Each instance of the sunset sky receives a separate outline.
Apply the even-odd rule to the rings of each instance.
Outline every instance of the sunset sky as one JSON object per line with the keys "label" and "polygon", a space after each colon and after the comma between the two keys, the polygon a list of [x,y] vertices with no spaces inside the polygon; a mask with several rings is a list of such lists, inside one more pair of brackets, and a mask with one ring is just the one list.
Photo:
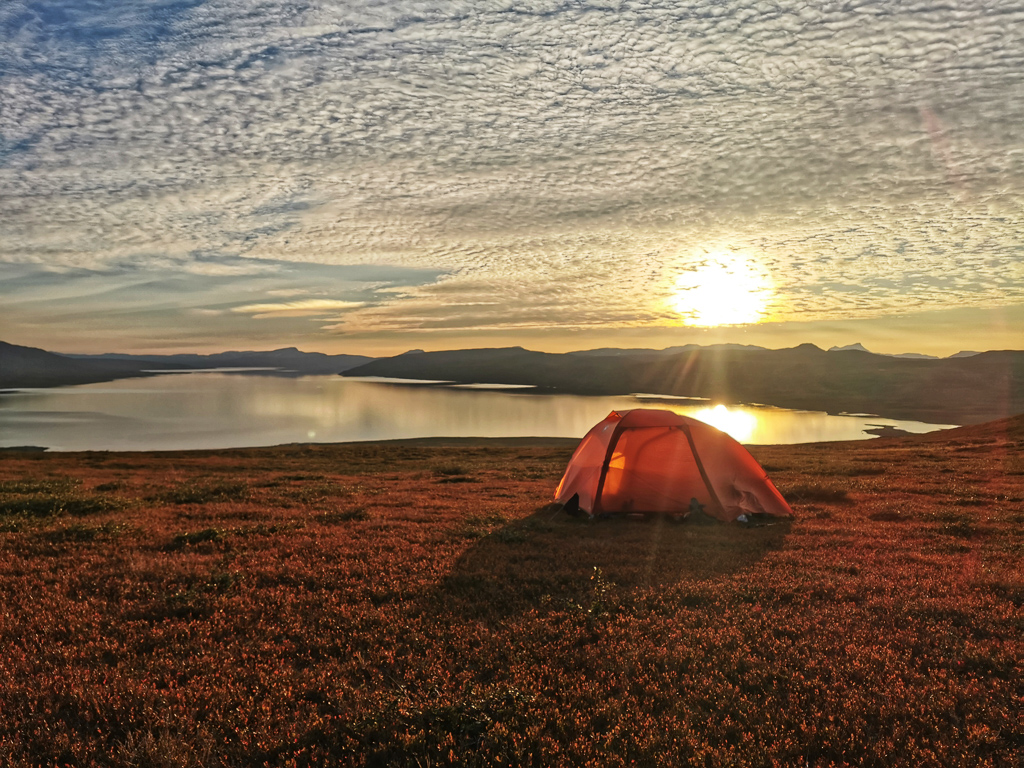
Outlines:
{"label": "sunset sky", "polygon": [[515,345],[554,351],[610,346],[664,346],[727,341],[770,346],[863,344],[875,351],[950,354],[962,349],[1024,348],[1024,4],[982,0],[841,2],[690,0],[657,2],[194,0],[6,0],[0,4],[0,340],[68,352],[214,351],[295,346],[310,351],[391,354],[406,350]]}

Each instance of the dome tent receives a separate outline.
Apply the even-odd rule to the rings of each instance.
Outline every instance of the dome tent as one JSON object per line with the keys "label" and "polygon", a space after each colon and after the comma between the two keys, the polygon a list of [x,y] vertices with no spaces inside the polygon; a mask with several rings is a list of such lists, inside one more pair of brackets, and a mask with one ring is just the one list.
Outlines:
{"label": "dome tent", "polygon": [[645,513],[685,516],[700,507],[709,515],[729,523],[744,515],[790,516],[792,511],[763,469],[743,446],[725,433],[700,421],[660,409],[634,409],[613,412],[589,431],[576,449],[555,492],[555,501],[570,511],[581,510],[591,515]]}

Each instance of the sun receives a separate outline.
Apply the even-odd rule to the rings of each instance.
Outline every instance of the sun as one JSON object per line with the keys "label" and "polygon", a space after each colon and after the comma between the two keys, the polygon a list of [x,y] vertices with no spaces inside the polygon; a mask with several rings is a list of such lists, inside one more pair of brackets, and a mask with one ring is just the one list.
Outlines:
{"label": "sun", "polygon": [[751,324],[763,321],[767,314],[767,306],[773,294],[772,281],[765,269],[754,260],[734,253],[718,253],[710,256],[706,262],[678,276],[670,303],[686,325],[705,327]]}

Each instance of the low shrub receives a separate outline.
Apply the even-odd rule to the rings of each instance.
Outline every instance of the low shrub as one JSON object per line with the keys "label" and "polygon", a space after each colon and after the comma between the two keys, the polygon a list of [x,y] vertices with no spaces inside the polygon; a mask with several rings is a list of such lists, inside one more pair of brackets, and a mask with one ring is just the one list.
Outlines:
{"label": "low shrub", "polygon": [[251,491],[249,484],[242,482],[209,482],[197,481],[181,483],[157,495],[154,500],[177,505],[196,504],[203,504],[215,502],[221,502],[244,501],[250,499]]}
{"label": "low shrub", "polygon": [[448,477],[468,474],[467,468],[463,465],[455,463],[444,463],[446,464],[435,465],[432,469],[433,475],[444,477]]}
{"label": "low shrub", "polygon": [[88,525],[76,523],[46,532],[46,538],[53,543],[76,542],[90,542],[100,539],[105,539],[122,535],[130,529],[127,524],[110,522],[98,525]]}
{"label": "low shrub", "polygon": [[370,518],[369,513],[364,506],[357,506],[346,509],[328,511],[317,515],[317,520],[322,523],[327,524],[333,524],[354,521],[364,521]]}
{"label": "low shrub", "polygon": [[223,542],[226,538],[226,532],[220,528],[211,527],[194,532],[187,532],[176,535],[166,547],[167,550],[174,551],[201,544]]}
{"label": "low shrub", "polygon": [[78,480],[63,479],[35,481],[11,481],[0,483],[0,516],[19,516],[35,518],[55,517],[63,515],[82,516],[125,509],[131,504],[127,499],[102,495],[91,495],[80,492]]}

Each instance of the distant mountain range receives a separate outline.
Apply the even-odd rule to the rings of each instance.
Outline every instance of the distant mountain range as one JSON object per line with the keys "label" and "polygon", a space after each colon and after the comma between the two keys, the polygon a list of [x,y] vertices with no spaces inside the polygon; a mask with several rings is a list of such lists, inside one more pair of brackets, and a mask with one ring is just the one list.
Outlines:
{"label": "distant mountain range", "polygon": [[371,362],[374,358],[356,355],[331,355],[302,352],[294,348],[265,351],[235,351],[209,355],[186,354],[174,355],[64,355],[33,348],[0,342],[0,389],[63,386],[153,375],[154,371],[227,368],[260,368],[271,374],[289,376],[341,373],[349,368]]}
{"label": "distant mountain range", "polygon": [[339,373],[350,368],[370,362],[376,358],[358,355],[331,355],[315,352],[304,352],[291,347],[268,351],[231,351],[206,355],[195,354],[147,355],[106,354],[102,355],[65,355],[74,359],[85,360],[117,360],[134,361],[151,368],[158,367],[196,369],[231,368],[268,368],[281,375],[327,375]]}
{"label": "distant mountain range", "polygon": [[599,349],[559,354],[530,351],[520,347],[429,352],[415,350],[390,358],[308,353],[292,348],[269,351],[227,352],[211,355],[63,355],[0,342],[0,388],[49,387],[151,375],[159,371],[223,368],[262,368],[264,373],[283,376],[335,374],[466,383],[530,385],[544,392],[590,395],[624,395],[633,393],[704,398],[726,403],[755,403],[836,413],[869,413],[892,418],[962,424],[979,423],[1024,412],[1024,351],[994,351],[936,358],[872,354],[859,346],[825,351],[809,343],[780,351],[744,345],[686,346],[664,349]]}
{"label": "distant mountain range", "polygon": [[[911,353],[891,354],[884,354],[884,356],[911,359],[944,359],[937,356],[910,352]],[[860,343],[855,343],[844,347],[833,346],[827,351],[831,352],[854,351],[871,352]],[[964,350],[950,356],[951,358],[968,357],[974,356],[980,354],[980,352]]]}
{"label": "distant mountain range", "polygon": [[145,375],[139,363],[128,360],[100,360],[76,359],[38,349],[0,342],[0,388],[46,387],[89,383]]}
{"label": "distant mountain range", "polygon": [[368,363],[345,371],[344,376],[372,376],[474,383],[534,385],[546,391],[592,395],[614,395],[641,393],[707,398],[724,403],[758,403],[796,409],[820,410],[835,413],[869,413],[887,417],[943,423],[977,423],[1024,412],[1024,351],[997,351],[940,359],[917,359],[873,354],[861,349],[826,351],[808,343],[794,348],[777,350],[729,345],[669,350],[604,350],[559,354],[529,351],[521,347],[409,353]]}
{"label": "distant mountain range", "polygon": [[[645,354],[661,356],[701,350],[727,350],[772,351],[767,348],[753,345],[744,345],[731,343],[702,346],[694,344],[675,346],[660,350],[648,349],[624,349],[606,348],[574,352],[568,353],[575,355],[614,355],[618,356],[640,354]],[[878,353],[872,353],[860,342],[848,345],[831,347],[826,351],[831,352],[860,351],[890,357],[913,359],[944,359],[937,356],[911,352],[898,354]],[[952,358],[974,356],[980,352],[964,350],[951,355]]]}

